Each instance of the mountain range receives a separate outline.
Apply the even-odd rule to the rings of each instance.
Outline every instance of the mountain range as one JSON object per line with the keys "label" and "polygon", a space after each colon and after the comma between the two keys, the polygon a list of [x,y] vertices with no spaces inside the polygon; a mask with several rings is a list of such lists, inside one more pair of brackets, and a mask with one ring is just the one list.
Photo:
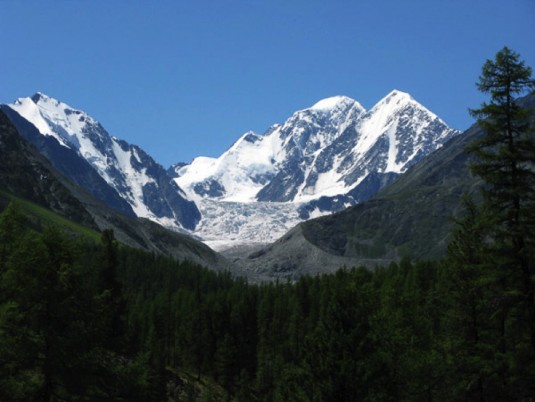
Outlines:
{"label": "mountain range", "polygon": [[176,181],[189,195],[228,201],[250,202],[255,201],[305,203],[324,197],[346,196],[357,202],[369,197],[370,191],[363,190],[361,184],[370,174],[385,175],[402,173],[409,166],[436,149],[458,132],[448,128],[444,122],[417,102],[408,94],[394,90],[367,112],[356,100],[341,96],[324,99],[309,108],[294,113],[284,124],[272,126],[265,134],[246,133],[227,151],[219,158],[197,158],[190,164],[176,168]]}
{"label": "mountain range", "polygon": [[188,164],[179,163],[166,170],[140,148],[110,135],[99,122],[86,113],[41,93],[1,106],[19,132],[47,157],[55,168],[113,209],[127,215],[147,218],[168,228],[193,235],[220,249],[242,243],[266,243],[276,240],[300,221],[338,211],[366,200],[408,168],[458,133],[407,94],[394,90],[367,112],[356,100],[341,96],[323,99],[311,107],[294,113],[285,123],[275,125],[262,134],[247,132],[218,158],[198,157]]}
{"label": "mountain range", "polygon": [[[294,279],[306,274],[313,275],[333,272],[341,267],[364,266],[371,268],[407,257],[413,259],[434,259],[444,255],[454,223],[454,218],[463,213],[462,200],[463,194],[469,194],[476,199],[481,196],[478,189],[482,182],[470,173],[470,166],[473,156],[465,151],[468,145],[482,136],[483,130],[476,123],[463,133],[450,139],[439,149],[418,162],[367,201],[339,212],[300,223],[275,242],[261,247],[237,247],[223,253],[250,278],[260,281],[278,279]],[[519,106],[530,110],[535,117],[535,93],[518,100]]]}
{"label": "mountain range", "polygon": [[[468,172],[469,157],[464,151],[465,146],[482,133],[476,125],[461,135],[405,93],[394,90],[367,112],[357,101],[344,97],[328,98],[295,113],[285,123],[275,125],[262,134],[247,132],[218,158],[198,157],[188,164],[179,163],[166,170],[140,148],[111,136],[98,122],[87,114],[41,93],[1,106],[2,139],[0,173],[2,189],[35,202],[88,227],[100,230],[112,226],[120,241],[133,246],[192,260],[217,269],[227,269],[255,280],[268,280],[333,271],[341,266],[384,264],[402,257],[433,258],[443,254],[452,217],[459,212],[461,193],[473,190],[478,185]],[[224,252],[219,255],[203,245],[196,238]],[[522,101],[525,106],[534,108],[532,95]]]}

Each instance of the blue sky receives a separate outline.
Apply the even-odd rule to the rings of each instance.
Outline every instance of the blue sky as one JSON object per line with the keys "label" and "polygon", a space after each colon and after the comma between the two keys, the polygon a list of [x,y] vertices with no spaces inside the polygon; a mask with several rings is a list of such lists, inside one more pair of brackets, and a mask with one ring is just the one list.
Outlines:
{"label": "blue sky", "polygon": [[466,109],[478,106],[486,98],[474,88],[483,63],[505,45],[520,53],[528,65],[535,67],[535,0],[474,0],[422,1],[352,0],[194,1],[79,0],[37,1],[0,0],[0,104],[41,91],[87,112],[101,122],[111,134],[142,147],[164,166],[198,156],[219,156],[245,131],[263,132],[272,124],[282,122],[295,111],[310,106],[322,98],[347,94],[369,109],[394,88],[407,92],[455,128],[466,129],[473,122]]}

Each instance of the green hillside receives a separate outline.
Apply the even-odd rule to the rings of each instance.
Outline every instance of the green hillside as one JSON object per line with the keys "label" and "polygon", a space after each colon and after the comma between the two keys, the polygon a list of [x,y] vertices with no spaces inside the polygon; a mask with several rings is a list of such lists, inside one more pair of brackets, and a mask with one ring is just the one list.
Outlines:
{"label": "green hillside", "polygon": [[97,241],[100,239],[100,232],[72,221],[54,212],[35,203],[8,193],[4,191],[0,191],[0,211],[4,210],[10,202],[15,202],[27,219],[30,226],[34,228],[40,229],[50,226],[56,227],[66,232],[85,237],[92,240]]}

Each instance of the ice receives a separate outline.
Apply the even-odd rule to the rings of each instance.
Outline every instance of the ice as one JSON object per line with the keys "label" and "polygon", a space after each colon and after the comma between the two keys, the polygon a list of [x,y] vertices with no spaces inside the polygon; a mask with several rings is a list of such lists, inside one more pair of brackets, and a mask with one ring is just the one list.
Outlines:
{"label": "ice", "polygon": [[205,243],[211,246],[215,246],[220,250],[231,247],[233,245],[245,243],[267,243],[275,241],[301,221],[298,212],[300,204],[292,203],[278,203],[266,202],[246,203],[222,201],[208,199],[204,199],[197,203],[203,217],[195,231],[196,235],[202,238]]}

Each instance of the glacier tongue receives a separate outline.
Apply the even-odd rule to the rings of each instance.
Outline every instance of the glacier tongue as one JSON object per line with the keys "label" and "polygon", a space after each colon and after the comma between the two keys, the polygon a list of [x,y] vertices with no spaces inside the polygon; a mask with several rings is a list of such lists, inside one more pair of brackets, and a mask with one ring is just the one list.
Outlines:
{"label": "glacier tongue", "polygon": [[249,203],[222,201],[214,200],[206,198],[201,200],[197,204],[203,217],[195,231],[195,235],[199,236],[205,243],[217,251],[222,251],[238,244],[245,243],[270,243],[281,237],[288,231],[303,220],[299,217],[299,204],[293,203],[283,203],[261,202]]}

